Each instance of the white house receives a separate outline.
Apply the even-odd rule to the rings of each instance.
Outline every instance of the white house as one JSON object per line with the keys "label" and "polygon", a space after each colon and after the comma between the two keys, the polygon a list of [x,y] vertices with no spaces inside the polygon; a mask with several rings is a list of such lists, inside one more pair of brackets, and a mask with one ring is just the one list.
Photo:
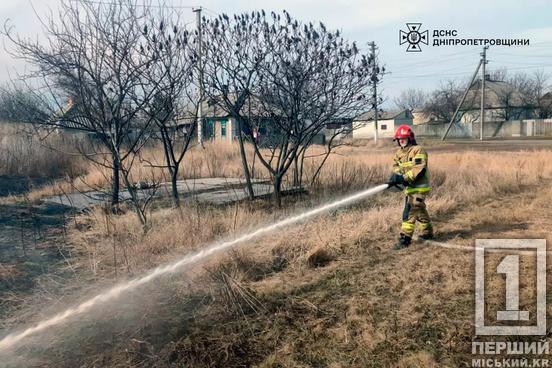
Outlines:
{"label": "white house", "polygon": [[[410,110],[405,109],[401,111],[392,111],[380,113],[378,117],[378,137],[388,138],[392,138],[397,127],[403,124],[409,125],[413,125],[413,117]],[[353,120],[353,131],[352,133],[353,139],[369,139],[374,138],[375,127],[374,116],[374,112],[370,111],[360,115]]]}

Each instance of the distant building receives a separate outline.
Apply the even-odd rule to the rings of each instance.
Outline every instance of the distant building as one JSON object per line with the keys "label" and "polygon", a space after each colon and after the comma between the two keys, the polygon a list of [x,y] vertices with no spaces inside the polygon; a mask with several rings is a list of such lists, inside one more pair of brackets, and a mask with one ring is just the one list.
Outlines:
{"label": "distant building", "polygon": [[203,139],[207,140],[228,141],[230,142],[236,138],[238,132],[236,119],[231,117],[229,113],[223,109],[217,104],[210,104],[204,103],[202,110],[203,119],[202,130]]}
{"label": "distant building", "polygon": [[[409,125],[413,125],[413,116],[411,111],[407,109],[399,111],[390,111],[378,114],[378,137],[393,137],[395,131],[397,127],[403,124]],[[374,115],[373,111],[369,111],[353,119],[353,130],[352,135],[354,139],[367,139],[374,138],[375,128]]]}
{"label": "distant building", "polygon": [[347,118],[336,118],[327,123],[325,127],[322,131],[323,136],[325,141],[332,139],[335,141],[338,141],[352,138],[353,119]]}
{"label": "distant building", "polygon": [[548,92],[543,95],[539,100],[538,112],[537,113],[539,118],[552,118],[552,92]]}
{"label": "distant building", "polygon": [[[227,110],[220,106],[223,104],[214,100],[209,100],[202,103],[202,134],[204,140],[219,141],[226,141],[231,142],[238,139],[238,122]],[[273,134],[270,130],[271,126],[264,119],[259,112],[258,103],[253,99],[248,99],[241,111],[250,118],[260,121],[259,127],[251,133],[258,142]],[[241,131],[248,137],[249,135],[247,124],[243,124]]]}
{"label": "distant building", "polygon": [[[267,116],[259,102],[254,97],[247,100],[242,108],[244,119],[251,119],[253,123],[254,128],[252,132],[249,131],[249,124],[243,124],[241,130],[248,139],[252,136],[259,145],[264,146],[273,146],[279,144],[282,132],[276,120],[286,118],[274,116]],[[204,140],[219,141],[226,141],[230,142],[238,138],[238,123],[235,118],[215,101],[207,101],[202,104],[203,123],[202,128]],[[337,131],[339,137],[336,139],[341,139],[350,133],[351,120],[343,119],[337,119],[327,124],[326,127],[309,142],[311,144],[324,144],[327,138]],[[307,127],[308,121],[304,122]]]}
{"label": "distant building", "polygon": [[[486,75],[485,84],[485,121],[502,121],[528,119],[535,117],[536,108],[528,102],[528,98],[513,85],[504,81],[495,81],[490,79],[489,75]],[[480,122],[481,90],[481,78],[472,84],[464,102],[458,111],[462,115],[461,122],[466,123]]]}
{"label": "distant building", "polygon": [[412,113],[413,125],[428,124],[430,124],[439,123],[439,122],[435,115],[420,108],[421,109],[416,109],[412,110]]}

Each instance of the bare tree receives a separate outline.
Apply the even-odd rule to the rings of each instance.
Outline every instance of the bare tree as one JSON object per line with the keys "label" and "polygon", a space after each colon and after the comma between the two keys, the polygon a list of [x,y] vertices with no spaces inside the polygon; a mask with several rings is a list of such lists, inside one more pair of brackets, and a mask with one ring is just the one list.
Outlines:
{"label": "bare tree", "polygon": [[492,72],[490,78],[493,81],[505,82],[504,87],[496,91],[498,109],[497,116],[503,120],[514,120],[534,116],[542,118],[546,117],[550,111],[550,105],[543,97],[548,86],[549,75],[542,70],[537,70],[530,74],[524,72],[520,72],[510,75],[505,67]]}
{"label": "bare tree", "polygon": [[394,103],[399,110],[413,110],[418,108],[422,108],[427,102],[427,94],[422,90],[413,88],[409,88],[409,89],[402,91],[399,96],[394,99]]}
{"label": "bare tree", "polygon": [[506,81],[508,76],[507,68],[503,67],[492,70],[489,74],[490,78],[490,80],[499,81]]}
{"label": "bare tree", "polygon": [[552,103],[543,98],[550,87],[550,74],[546,73],[542,70],[538,70],[533,73],[534,84],[534,88],[533,99],[535,102],[538,109],[539,118],[545,118],[549,116],[552,111]]}
{"label": "bare tree", "polygon": [[235,15],[231,18],[225,14],[213,19],[203,18],[202,23],[203,34],[208,41],[204,43],[204,49],[205,63],[203,67],[205,94],[211,104],[216,104],[229,114],[237,123],[237,133],[243,169],[248,191],[249,198],[253,200],[254,196],[244,143],[244,136],[243,132],[246,118],[250,114],[246,103],[251,99],[252,91],[259,82],[261,77],[259,71],[260,65],[270,52],[269,40],[281,31],[270,27],[266,20],[264,11],[250,14]]}
{"label": "bare tree", "polygon": [[542,69],[535,71],[529,75],[523,72],[515,74],[509,81],[517,90],[519,90],[523,105],[525,109],[531,109],[533,110],[531,115],[535,115],[540,118],[545,118],[550,112],[550,103],[543,99],[545,92],[549,87],[550,74],[545,73]]}
{"label": "bare tree", "polygon": [[[456,81],[450,79],[449,81],[441,83],[440,87],[431,93],[423,110],[428,114],[434,116],[437,121],[448,122],[452,119],[454,113],[461,99],[464,89],[462,85]],[[465,110],[469,104],[465,102],[461,110]]]}
{"label": "bare tree", "polygon": [[[62,0],[57,16],[51,14],[42,19],[44,42],[18,36],[7,23],[4,28],[4,33],[12,43],[14,56],[32,64],[36,69],[25,78],[35,82],[41,88],[31,89],[46,109],[45,114],[51,118],[38,121],[44,126],[70,128],[89,133],[102,143],[104,150],[97,152],[83,152],[87,158],[111,170],[111,201],[113,208],[119,204],[120,173],[133,200],[138,200],[135,188],[130,181],[130,171],[136,154],[145,142],[151,120],[142,112],[157,91],[151,84],[159,83],[143,78],[144,74],[153,62],[151,54],[143,53],[139,46],[145,42],[144,27],[151,17],[150,8],[137,4],[131,0],[108,3],[77,2]],[[136,212],[141,221],[145,223],[145,213],[136,206]]]}
{"label": "bare tree", "polygon": [[[310,185],[314,186],[318,179],[322,169],[330,155],[339,147],[351,144],[349,138],[355,128],[352,123],[352,119],[350,119],[350,123],[342,124],[344,123],[330,123],[326,125],[326,128],[330,133],[327,138],[326,142],[324,146],[325,152],[321,154],[322,158],[310,180]],[[301,161],[302,164],[306,158],[311,158],[306,156],[306,150],[304,150],[302,154]],[[302,173],[302,166],[301,171]]]}
{"label": "bare tree", "polygon": [[149,81],[148,88],[152,88],[153,98],[148,101],[146,111],[156,125],[156,135],[162,143],[165,160],[164,167],[168,170],[171,180],[171,193],[175,207],[180,206],[180,200],[177,183],[179,172],[186,153],[191,146],[196,129],[197,109],[200,102],[195,82],[198,57],[195,44],[196,40],[194,33],[186,30],[178,13],[174,12],[168,14],[160,13],[158,21],[145,26],[143,30],[146,39],[145,44],[141,49],[153,61],[144,73],[145,80]]}
{"label": "bare tree", "polygon": [[495,92],[496,98],[496,105],[493,109],[494,115],[495,118],[502,121],[517,120],[526,117],[532,107],[526,104],[527,97],[521,94],[518,90],[513,87],[509,88],[504,88],[500,89]]}
{"label": "bare tree", "polygon": [[[374,74],[374,60],[359,51],[356,45],[345,40],[338,31],[329,31],[323,23],[317,25],[300,23],[284,11],[282,16],[273,12],[268,20],[262,14],[256,13],[250,18],[242,16],[246,24],[257,19],[264,23],[266,48],[271,51],[258,61],[258,84],[252,93],[258,114],[256,121],[246,120],[247,131],[258,158],[271,175],[274,188],[274,199],[277,205],[281,205],[281,187],[283,179],[291,166],[295,165],[294,185],[301,182],[304,153],[332,119],[352,117],[358,115],[369,102],[370,81]],[[253,135],[254,130],[264,130],[265,141],[257,141]]]}

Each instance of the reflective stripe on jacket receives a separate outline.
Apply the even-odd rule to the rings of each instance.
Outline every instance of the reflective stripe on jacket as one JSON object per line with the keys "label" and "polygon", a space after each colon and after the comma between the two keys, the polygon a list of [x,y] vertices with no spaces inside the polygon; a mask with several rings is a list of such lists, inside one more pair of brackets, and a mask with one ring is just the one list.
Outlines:
{"label": "reflective stripe on jacket", "polygon": [[417,145],[409,145],[399,149],[395,152],[393,169],[395,173],[400,173],[408,183],[404,191],[406,194],[427,192],[431,190],[429,182],[428,161],[428,156],[424,149]]}

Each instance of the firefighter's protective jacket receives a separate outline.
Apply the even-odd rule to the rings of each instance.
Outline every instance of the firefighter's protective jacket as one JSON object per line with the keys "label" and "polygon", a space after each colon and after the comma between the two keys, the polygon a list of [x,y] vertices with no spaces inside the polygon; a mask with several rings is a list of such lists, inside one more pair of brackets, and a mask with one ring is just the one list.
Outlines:
{"label": "firefighter's protective jacket", "polygon": [[408,183],[404,191],[408,194],[415,193],[424,193],[430,191],[428,167],[428,156],[424,149],[417,145],[408,144],[408,146],[400,148],[395,152],[393,169],[395,173],[401,174]]}

